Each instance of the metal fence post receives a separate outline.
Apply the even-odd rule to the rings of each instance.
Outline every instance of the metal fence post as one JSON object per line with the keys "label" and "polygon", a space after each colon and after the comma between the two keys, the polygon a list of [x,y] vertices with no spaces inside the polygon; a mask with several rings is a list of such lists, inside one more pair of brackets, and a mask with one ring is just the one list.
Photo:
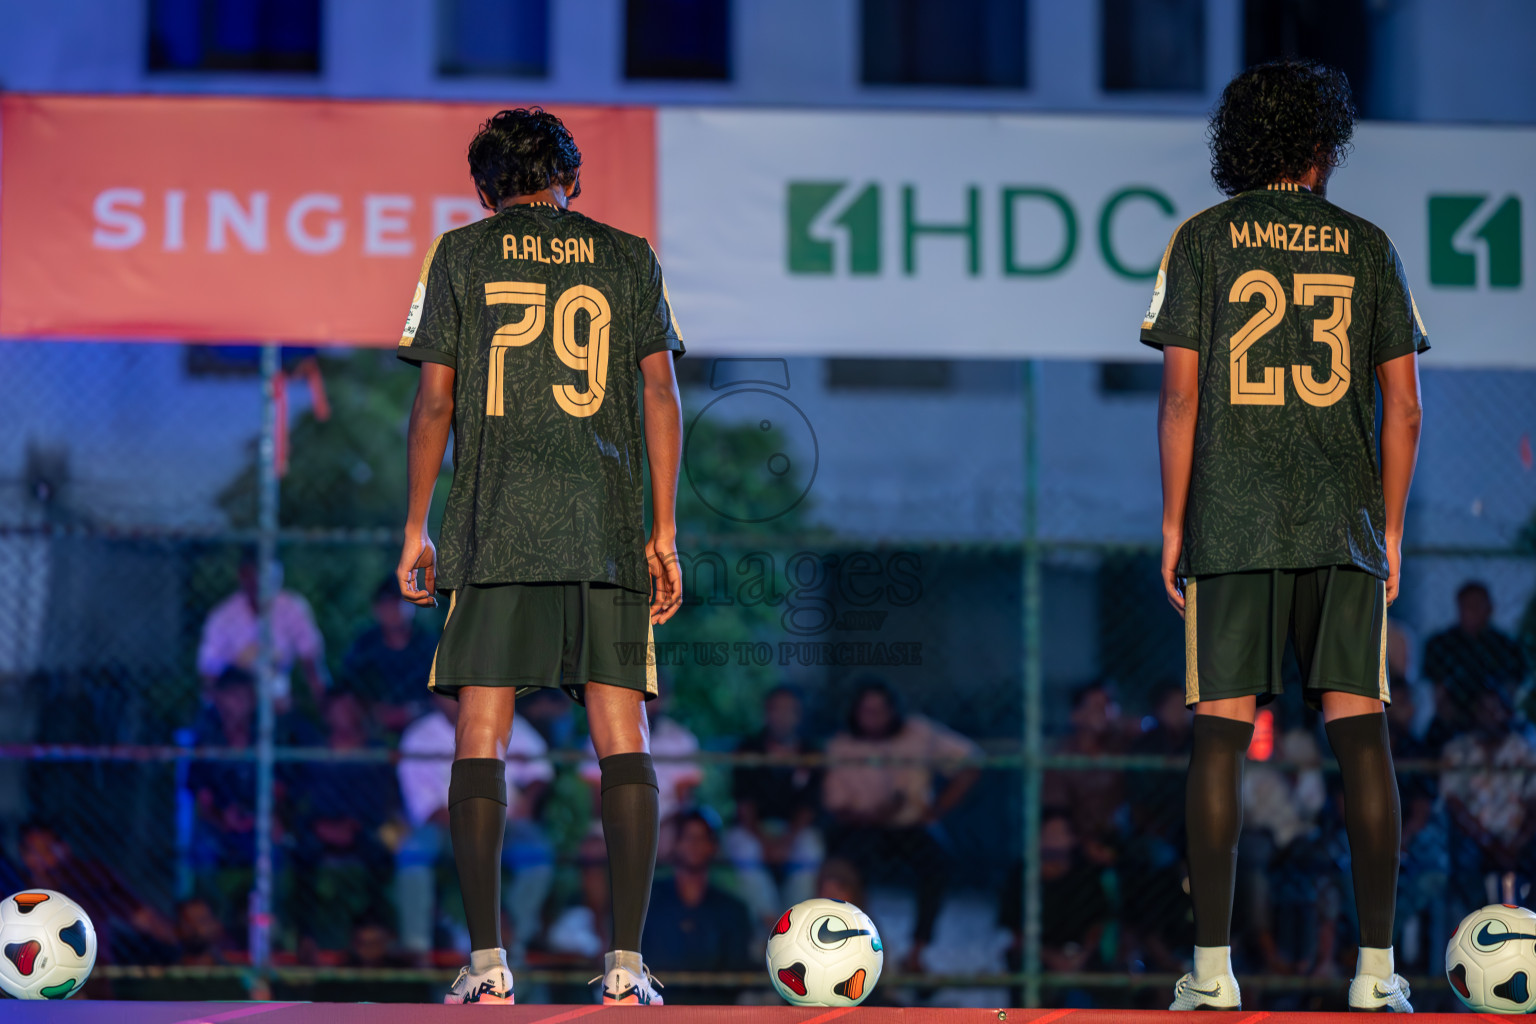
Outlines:
{"label": "metal fence post", "polygon": [[1038,538],[1038,453],[1035,360],[1025,360],[1022,369],[1022,391],[1024,483],[1023,496],[1022,637],[1023,803],[1024,905],[1023,910],[1022,965],[1025,976],[1025,1006],[1040,1006],[1041,936],[1041,892],[1039,843],[1041,810],[1042,700],[1040,557]]}
{"label": "metal fence post", "polygon": [[256,751],[257,757],[254,885],[249,904],[249,950],[256,998],[270,998],[271,950],[273,915],[273,861],[272,850],[275,700],[275,661],[271,612],[279,584],[275,571],[278,522],[277,433],[277,377],[280,371],[280,347],[270,342],[262,347],[260,364],[263,394],[262,426],[259,445],[258,568],[259,589],[258,646],[256,665],[258,692]]}

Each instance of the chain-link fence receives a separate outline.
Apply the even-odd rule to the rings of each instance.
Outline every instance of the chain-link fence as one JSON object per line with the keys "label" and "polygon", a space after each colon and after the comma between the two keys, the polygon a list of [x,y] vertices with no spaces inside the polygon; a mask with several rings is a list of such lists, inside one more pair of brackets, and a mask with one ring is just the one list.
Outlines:
{"label": "chain-link fence", "polygon": [[[680,363],[689,431],[679,512],[688,606],[656,638],[664,695],[652,726],[667,825],[645,952],[674,1002],[770,999],[760,956],[767,926],[784,906],[820,892],[867,908],[886,938],[887,974],[874,999],[927,1004],[1163,1006],[1193,943],[1181,835],[1189,720],[1183,706],[1183,633],[1158,580],[1153,377],[1137,366],[779,362],[785,377],[691,357]],[[84,903],[102,936],[96,989],[123,998],[429,999],[464,960],[467,939],[444,821],[453,709],[424,693],[442,610],[411,611],[390,592],[404,493],[404,420],[416,374],[381,354],[244,349],[27,343],[0,348],[13,396],[0,459],[0,729],[0,889],[48,885]],[[1536,809],[1529,661],[1536,620],[1531,453],[1536,375],[1425,370],[1426,442],[1389,653],[1405,831],[1398,958],[1426,1005],[1445,997],[1440,958],[1449,925],[1477,904],[1526,898]],[[1269,1009],[1338,1006],[1356,938],[1337,778],[1319,720],[1292,687],[1260,717],[1246,775],[1234,948],[1250,1003]],[[581,1001],[608,939],[606,870],[583,713],[564,696],[525,697],[514,737],[502,915],[523,1001]],[[719,895],[699,905],[677,878],[699,871]],[[706,950],[684,932],[724,935]]]}

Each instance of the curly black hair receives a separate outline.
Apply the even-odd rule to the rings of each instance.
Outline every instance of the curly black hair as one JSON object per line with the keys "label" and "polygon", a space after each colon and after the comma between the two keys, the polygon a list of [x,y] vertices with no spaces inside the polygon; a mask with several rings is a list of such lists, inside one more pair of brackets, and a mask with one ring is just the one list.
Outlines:
{"label": "curly black hair", "polygon": [[494,211],[504,199],[540,192],[557,184],[565,188],[569,199],[580,196],[580,177],[581,155],[570,132],[558,117],[538,107],[502,110],[481,125],[468,150],[468,160],[472,177],[481,194],[482,203]]}
{"label": "curly black hair", "polygon": [[1281,181],[1298,179],[1316,165],[1329,170],[1343,163],[1353,134],[1356,112],[1349,83],[1343,72],[1313,61],[1286,59],[1250,67],[1227,84],[1207,129],[1212,156],[1211,174],[1217,188],[1229,196]]}

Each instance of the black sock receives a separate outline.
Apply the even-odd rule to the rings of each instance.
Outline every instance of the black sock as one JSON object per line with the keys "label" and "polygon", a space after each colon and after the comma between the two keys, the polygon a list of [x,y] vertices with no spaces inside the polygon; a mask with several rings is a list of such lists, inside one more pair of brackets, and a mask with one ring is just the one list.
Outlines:
{"label": "black sock", "polygon": [[451,770],[449,793],[450,832],[472,950],[501,948],[500,918],[501,858],[507,815],[507,794],[504,762],[494,758],[469,758],[454,761]]}
{"label": "black sock", "polygon": [[1253,732],[1253,724],[1204,714],[1195,716],[1193,723],[1193,744],[1186,786],[1186,813],[1190,892],[1194,911],[1196,947],[1220,947],[1230,945],[1230,930],[1236,870],[1236,849],[1242,826],[1242,767]]}
{"label": "black sock", "polygon": [[1389,745],[1386,713],[1379,712],[1334,720],[1326,724],[1328,738],[1340,766],[1345,796],[1345,821],[1351,855],[1361,946],[1386,949],[1392,946],[1396,893],[1400,862],[1401,824],[1400,797]]}
{"label": "black sock", "polygon": [[600,759],[602,797],[601,815],[609,862],[614,949],[638,952],[649,903],[657,852],[659,825],[659,794],[653,762],[650,754],[626,753]]}

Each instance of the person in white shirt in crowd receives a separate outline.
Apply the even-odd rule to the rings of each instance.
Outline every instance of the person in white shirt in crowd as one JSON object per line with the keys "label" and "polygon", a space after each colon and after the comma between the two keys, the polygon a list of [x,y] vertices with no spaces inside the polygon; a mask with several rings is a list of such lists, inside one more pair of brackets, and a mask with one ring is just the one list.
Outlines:
{"label": "person in white shirt in crowd", "polygon": [[[699,739],[690,729],[666,713],[668,687],[662,685],[662,695],[649,700],[645,706],[650,732],[650,748],[655,767],[659,796],[658,864],[667,861],[675,834],[674,819],[678,813],[691,805],[693,793],[703,781],[703,770],[692,758],[700,749]],[[580,768],[580,777],[592,787],[595,802],[600,803],[601,774],[598,761],[588,738],[587,755]]]}
{"label": "person in white shirt in crowd", "polygon": [[[449,786],[459,702],[440,696],[434,698],[435,709],[409,726],[402,735],[398,776],[404,810],[411,829],[396,852],[396,883],[402,948],[418,956],[432,949],[437,903],[436,878],[438,862],[452,859],[449,829]],[[503,889],[505,905],[517,934],[510,950],[521,951],[539,934],[543,905],[553,878],[553,849],[537,818],[540,802],[555,774],[542,736],[520,715],[515,715],[506,751],[507,821],[502,855],[503,869],[513,874],[512,883]]]}
{"label": "person in white shirt in crowd", "polygon": [[[207,701],[215,682],[231,666],[254,673],[259,649],[259,564],[254,552],[243,556],[238,571],[239,589],[213,608],[204,623],[197,658],[197,666]],[[282,588],[282,566],[274,561],[271,567],[276,588],[271,607],[272,637],[275,673],[273,694],[280,710],[286,710],[291,702],[293,669],[297,666],[317,707],[328,685],[323,661],[324,643],[309,604],[300,594]]]}

